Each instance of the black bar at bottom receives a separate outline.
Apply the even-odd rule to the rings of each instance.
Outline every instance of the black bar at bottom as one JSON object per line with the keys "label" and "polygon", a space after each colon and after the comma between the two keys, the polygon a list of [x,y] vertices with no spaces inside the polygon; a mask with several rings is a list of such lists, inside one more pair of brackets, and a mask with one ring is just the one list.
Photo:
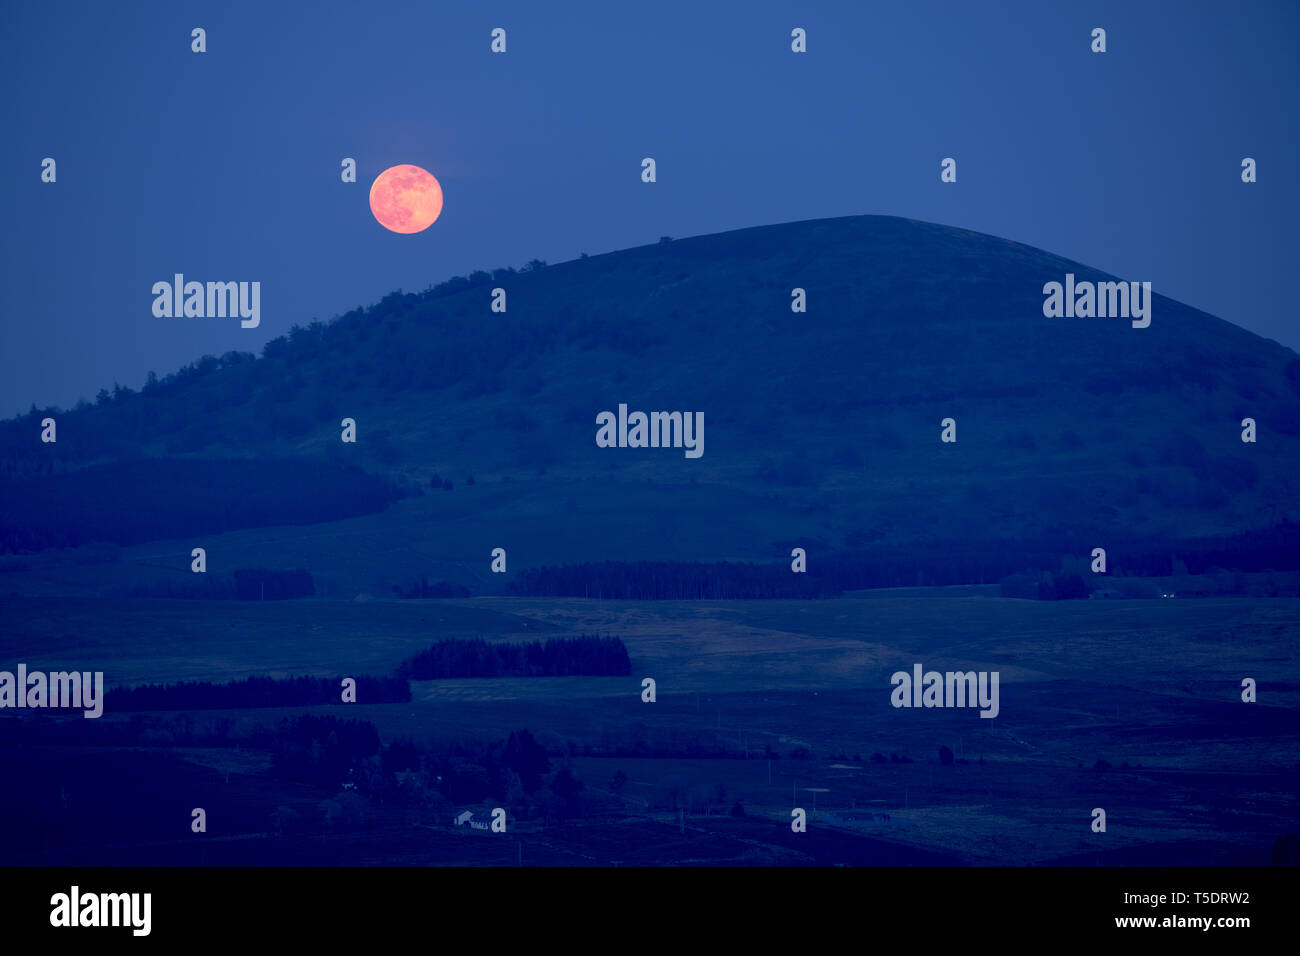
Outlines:
{"label": "black bar at bottom", "polygon": [[334,944],[353,938],[373,943],[392,934],[438,931],[430,943],[451,932],[494,941],[515,934],[538,941],[549,932],[585,934],[612,931],[629,940],[648,933],[661,940],[690,938],[704,927],[760,938],[788,930],[854,925],[869,937],[891,926],[917,928],[926,940],[992,938],[1009,941],[1080,938],[1185,939],[1193,934],[1222,943],[1271,938],[1293,926],[1298,870],[1287,867],[1262,868],[1050,868],[748,869],[134,868],[12,868],[0,870],[0,929],[8,942],[33,937],[51,940],[75,935],[78,941],[152,939],[170,943],[277,940]]}

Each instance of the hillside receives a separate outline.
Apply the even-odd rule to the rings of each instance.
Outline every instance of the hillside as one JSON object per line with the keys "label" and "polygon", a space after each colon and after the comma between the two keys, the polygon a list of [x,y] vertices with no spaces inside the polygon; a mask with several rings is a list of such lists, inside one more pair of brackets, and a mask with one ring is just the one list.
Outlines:
{"label": "hillside", "polygon": [[[184,556],[192,533],[220,531],[231,560],[323,570],[352,588],[384,587],[403,571],[483,584],[491,547],[510,547],[512,568],[611,559],[778,561],[794,540],[823,551],[1058,541],[1068,545],[1226,535],[1295,518],[1300,360],[1281,345],[1156,293],[1149,329],[1115,318],[1044,318],[1044,282],[1111,278],[1083,265],[1004,239],[917,221],[869,216],[791,223],[670,241],[549,266],[475,274],[417,294],[393,293],[377,304],[272,340],[260,358],[241,353],[205,358],[136,392],[103,393],[96,404],[58,414],[58,444],[39,443],[41,410],[0,424],[0,476],[8,482],[0,526],[26,510],[19,482],[149,457],[358,465],[404,489],[405,499],[383,511],[353,506],[311,535],[177,524],[172,545],[136,546],[134,557]],[[623,403],[631,410],[700,411],[705,416],[704,454],[692,460],[679,449],[597,448],[596,415]],[[299,506],[277,522],[265,501],[250,525],[301,524],[320,509]],[[178,470],[159,468],[157,501],[189,492],[165,485]],[[958,442],[940,443],[940,420],[957,419]],[[340,443],[340,420],[357,421],[357,444]],[[1242,443],[1240,421],[1257,419],[1258,443]],[[297,504],[314,493],[309,483],[281,489]],[[790,311],[794,287],[807,290],[807,313]],[[494,287],[507,290],[507,312],[489,309]],[[105,479],[103,510],[113,511],[114,481]],[[454,482],[454,491],[429,489],[434,474]]]}

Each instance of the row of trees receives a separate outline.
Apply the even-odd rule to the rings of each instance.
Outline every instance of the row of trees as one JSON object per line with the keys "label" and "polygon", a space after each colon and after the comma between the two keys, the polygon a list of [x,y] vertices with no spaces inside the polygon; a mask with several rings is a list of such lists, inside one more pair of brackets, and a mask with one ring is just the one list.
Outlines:
{"label": "row of trees", "polygon": [[[171,684],[113,688],[106,693],[104,706],[107,711],[189,710],[262,708],[318,705],[342,703],[342,678],[322,678],[306,676],[279,678],[253,676],[242,680],[219,684],[208,682],[183,682]],[[355,678],[357,702],[372,703],[408,702],[411,698],[409,683],[400,677],[376,677],[363,675]]]}
{"label": "row of trees", "polygon": [[741,599],[751,598],[813,598],[834,596],[838,592],[824,575],[791,573],[789,565],[773,566],[733,562],[618,562],[608,561],[536,568],[523,571],[509,585],[510,593],[527,596],[558,596],[637,600]]}
{"label": "row of trees", "polygon": [[[523,570],[509,585],[510,593],[526,596],[555,596],[637,600],[665,600],[833,597],[852,589],[953,585],[1008,582],[1018,596],[1057,599],[1088,597],[1087,576],[1061,572],[1062,565],[1085,559],[1100,542],[1108,549],[1111,575],[1158,577],[1178,573],[1200,574],[1217,569],[1246,572],[1300,570],[1300,523],[1284,522],[1231,536],[1160,540],[1114,537],[1101,542],[1087,540],[1039,542],[935,542],[906,547],[896,546],[835,550],[807,542],[808,565],[805,573],[793,573],[787,561],[770,565],[724,562],[592,562]],[[782,542],[782,551],[799,542]]]}
{"label": "row of trees", "polygon": [[515,676],[561,676],[578,675],[625,676],[631,673],[630,660],[625,646],[619,638],[584,635],[574,638],[558,638],[523,644],[490,643],[480,638],[469,640],[454,639],[441,641],[400,665],[398,675],[405,679],[418,680]]}
{"label": "row of trees", "polygon": [[400,598],[417,599],[444,598],[458,598],[469,597],[471,593],[469,589],[461,585],[457,585],[444,581],[429,582],[427,576],[423,576],[418,580],[412,580],[402,584],[394,585],[392,589],[395,595]]}

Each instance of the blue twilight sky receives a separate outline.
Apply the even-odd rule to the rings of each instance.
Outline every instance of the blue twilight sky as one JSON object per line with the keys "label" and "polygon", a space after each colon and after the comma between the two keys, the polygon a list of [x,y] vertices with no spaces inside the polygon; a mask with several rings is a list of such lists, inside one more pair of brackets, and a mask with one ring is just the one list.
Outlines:
{"label": "blue twilight sky", "polygon": [[[69,405],[116,381],[138,388],[150,368],[163,374],[207,352],[253,351],[294,324],[329,318],[395,290],[418,291],[450,276],[543,258],[551,263],[654,241],[769,223],[873,212],[953,224],[1024,242],[1123,276],[1296,348],[1300,341],[1291,292],[1297,260],[1297,2],[885,2],[399,3],[133,2],[128,4],[5,1],[0,14],[3,311],[0,315],[0,417],[45,404]],[[150,286],[179,272],[192,279],[261,281],[262,326],[244,331],[235,320],[155,319]],[[388,234],[368,213],[368,184],[384,167],[420,164],[441,180],[447,202],[439,222],[416,237]],[[1240,183],[1242,157],[1259,161],[1259,183]],[[939,161],[957,158],[958,183],[940,183]],[[1090,53],[1090,30],[1108,29],[1108,53]],[[657,159],[658,183],[640,183],[642,157]],[[807,29],[808,54],[791,53],[789,31]],[[340,160],[357,158],[358,183],[340,182]],[[492,55],[489,32],[507,29],[508,53]],[[208,53],[190,52],[192,27],[206,28]],[[39,181],[43,157],[57,159],[57,184]]]}

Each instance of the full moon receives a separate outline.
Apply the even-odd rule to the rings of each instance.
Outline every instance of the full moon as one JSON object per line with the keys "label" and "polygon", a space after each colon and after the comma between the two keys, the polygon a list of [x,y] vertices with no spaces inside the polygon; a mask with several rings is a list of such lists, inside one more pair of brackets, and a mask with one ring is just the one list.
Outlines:
{"label": "full moon", "polygon": [[442,189],[436,178],[421,167],[405,164],[388,168],[375,179],[369,193],[370,208],[377,221],[390,231],[403,234],[418,233],[429,227],[440,215],[443,204]]}

